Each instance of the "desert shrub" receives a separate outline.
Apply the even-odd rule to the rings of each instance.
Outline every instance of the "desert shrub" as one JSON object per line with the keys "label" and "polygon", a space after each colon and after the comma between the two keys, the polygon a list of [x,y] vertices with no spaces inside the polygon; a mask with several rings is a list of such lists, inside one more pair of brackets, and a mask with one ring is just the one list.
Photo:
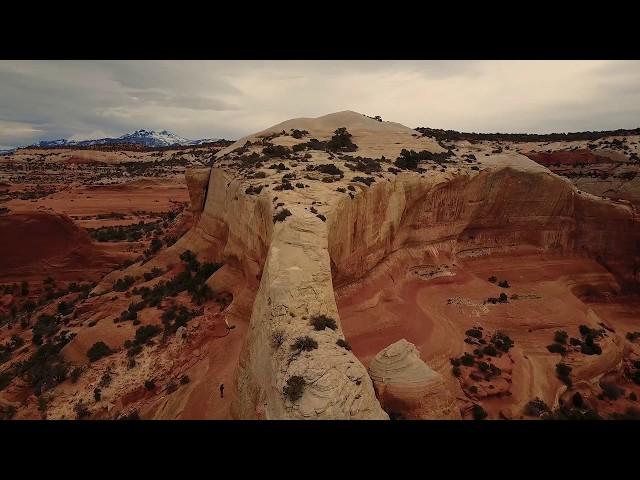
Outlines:
{"label": "desert shrub", "polygon": [[290,211],[288,209],[284,208],[283,209],[276,213],[273,217],[273,222],[275,223],[284,221],[287,217],[292,215]]}
{"label": "desert shrub", "polygon": [[162,275],[164,272],[161,268],[155,267],[154,266],[150,272],[145,272],[143,276],[146,281],[149,281]]}
{"label": "desert shrub", "polygon": [[104,342],[101,341],[94,343],[92,347],[87,351],[87,356],[92,363],[100,359],[113,353],[113,352]]}
{"label": "desert shrub", "polygon": [[357,182],[362,183],[368,186],[369,186],[376,181],[375,180],[373,177],[361,177],[357,176],[352,179],[353,182]]}
{"label": "desert shrub", "polygon": [[334,164],[320,164],[322,165],[313,166],[311,165],[307,167],[307,170],[313,170],[318,171],[325,174],[333,175],[337,175],[341,177],[344,175],[342,170],[341,170]]}
{"label": "desert shrub", "polygon": [[572,405],[578,408],[582,408],[584,405],[584,399],[582,395],[578,392],[576,392],[572,397]]}
{"label": "desert shrub", "polygon": [[627,332],[626,337],[630,342],[633,342],[639,338],[640,338],[640,332],[636,331],[632,332]]}
{"label": "desert shrub", "polygon": [[622,388],[612,383],[604,383],[600,385],[604,396],[612,400],[616,400],[621,397],[625,395],[625,390]]}
{"label": "desert shrub", "polygon": [[602,350],[600,346],[595,343],[589,344],[585,343],[581,345],[581,351],[583,354],[590,355],[598,355],[602,354]]}
{"label": "desert shrub", "polygon": [[[5,420],[11,420],[15,415],[17,411],[16,407],[12,405],[5,405],[7,406],[0,405],[0,421]],[[1,210],[0,213],[2,213]]]}
{"label": "desert shrub", "polygon": [[359,171],[368,174],[382,171],[382,167],[379,160],[374,159],[365,157],[356,157],[351,160],[355,163],[349,163],[345,164],[350,170],[355,171]]}
{"label": "desert shrub", "polygon": [[487,418],[487,414],[483,407],[482,406],[478,404],[474,404],[472,408],[472,415],[474,420],[482,420],[486,418]]}
{"label": "desert shrub", "polygon": [[154,236],[151,241],[149,248],[150,253],[152,254],[156,253],[162,248],[163,244],[162,240],[158,237]]}
{"label": "desert shrub", "polygon": [[479,363],[478,361],[478,368],[482,371],[488,371],[490,366],[489,363],[488,363],[484,361],[480,361]]}
{"label": "desert shrub", "polygon": [[580,334],[584,336],[589,335],[592,331],[593,330],[589,327],[583,324],[579,326],[579,330]]}
{"label": "desert shrub", "polygon": [[86,418],[90,416],[90,412],[86,406],[81,400],[74,405],[74,411],[76,414],[76,418],[80,420]]}
{"label": "desert shrub", "polygon": [[60,327],[59,321],[54,317],[50,315],[46,314],[41,314],[38,318],[35,324],[32,329],[33,335],[33,342],[37,345],[42,345],[43,338],[47,338],[50,337],[58,331]]}
{"label": "desert shrub", "polygon": [[323,315],[316,315],[311,318],[310,323],[314,328],[314,330],[319,331],[324,330],[326,327],[332,330],[336,330],[337,325],[335,320],[322,314]]}
{"label": "desert shrub", "polygon": [[144,386],[146,390],[154,390],[156,387],[156,385],[154,381],[152,380],[147,380],[144,382]]}
{"label": "desert shrub", "polygon": [[632,392],[630,393],[628,398],[632,401],[637,401],[637,394],[636,396],[635,392]]}
{"label": "desert shrub", "polygon": [[135,279],[132,277],[127,275],[123,278],[118,279],[113,285],[113,290],[115,291],[122,292],[126,291],[135,283]]}
{"label": "desert shrub", "polygon": [[492,283],[496,283],[497,282],[497,278],[496,276],[493,276],[489,277],[488,281]]}
{"label": "desert shrub", "polygon": [[306,383],[303,377],[296,375],[288,378],[286,384],[283,388],[283,393],[292,403],[298,400],[302,397]]}
{"label": "desert shrub", "polygon": [[570,372],[572,371],[572,367],[566,364],[562,363],[558,363],[556,366],[556,374],[559,379],[569,387],[571,387],[572,383],[570,376]]}
{"label": "desert shrub", "polygon": [[613,420],[640,420],[640,410],[634,407],[628,407],[624,413],[614,413],[610,414],[609,418]]}
{"label": "desert shrub", "polygon": [[456,377],[460,377],[461,373],[461,370],[459,366],[453,366],[452,369],[452,374]]}
{"label": "desert shrub", "polygon": [[351,350],[351,346],[348,341],[347,341],[344,339],[339,339],[336,341],[336,345],[347,350]]}
{"label": "desert shrub", "polygon": [[182,375],[180,379],[180,384],[185,385],[189,383],[190,381],[190,380],[189,376],[185,374],[186,375]]}
{"label": "desert shrub", "polygon": [[140,346],[148,342],[152,338],[160,333],[161,331],[160,327],[156,325],[145,325],[138,328],[135,333],[135,337],[133,341],[134,345]]}
{"label": "desert shrub", "polygon": [[482,348],[482,353],[489,356],[494,356],[494,357],[498,355],[498,352],[494,345],[488,345]]}
{"label": "desert shrub", "polygon": [[471,328],[465,332],[465,335],[479,339],[482,338],[482,332],[480,329],[476,328]]}
{"label": "desert shrub", "polygon": [[499,303],[508,303],[508,299],[507,295],[503,292],[501,293],[500,294],[498,300]]}
{"label": "desert shrub", "polygon": [[300,139],[301,138],[305,135],[309,134],[309,132],[305,130],[293,129],[292,132],[291,136],[296,139]]}
{"label": "desert shrub", "polygon": [[539,417],[542,415],[551,411],[547,404],[542,400],[537,397],[535,399],[528,402],[525,407],[524,410],[525,415],[535,417]]}
{"label": "desert shrub", "polygon": [[566,344],[567,342],[568,336],[567,332],[563,331],[556,331],[554,334],[554,341],[561,344]]}
{"label": "desert shrub", "polygon": [[569,340],[569,344],[573,346],[581,346],[583,342],[580,340],[574,337],[571,337]]}
{"label": "desert shrub", "polygon": [[273,164],[269,167],[267,168],[277,170],[278,172],[282,171],[289,170],[289,168],[285,166],[281,161],[279,164]]}
{"label": "desert shrub", "polygon": [[547,346],[548,351],[552,353],[558,353],[564,356],[567,352],[566,347],[563,345],[558,343],[554,343],[552,344]]}
{"label": "desert shrub", "polygon": [[70,375],[71,381],[72,383],[76,383],[80,376],[82,372],[82,369],[79,367],[75,367],[72,371]]}
{"label": "desert shrub", "polygon": [[475,362],[475,360],[473,356],[467,353],[465,353],[460,359],[461,364],[465,366],[473,366]]}
{"label": "desert shrub", "polygon": [[263,154],[269,157],[287,157],[290,152],[289,148],[279,145],[269,145],[264,147],[262,151]]}
{"label": "desert shrub", "polygon": [[284,342],[285,338],[285,334],[283,330],[276,330],[272,333],[272,337],[271,340],[273,348],[279,348]]}
{"label": "desert shrub", "polygon": [[101,389],[99,388],[95,388],[93,394],[94,392],[94,400],[97,402],[101,400]]}
{"label": "desert shrub", "polygon": [[450,361],[451,365],[455,366],[459,366],[461,363],[461,362],[460,358],[450,358]]}
{"label": "desert shrub", "polygon": [[505,280],[498,283],[498,286],[502,288],[510,288],[510,286],[507,280]]}
{"label": "desert shrub", "polygon": [[307,336],[297,338],[295,342],[291,346],[291,350],[297,351],[297,353],[304,351],[310,351],[318,348],[318,343],[312,337]]}
{"label": "desert shrub", "polygon": [[352,135],[351,135],[344,126],[335,130],[334,134],[329,142],[327,142],[327,149],[334,151],[344,151],[348,152],[357,150],[357,145],[352,142],[351,139]]}

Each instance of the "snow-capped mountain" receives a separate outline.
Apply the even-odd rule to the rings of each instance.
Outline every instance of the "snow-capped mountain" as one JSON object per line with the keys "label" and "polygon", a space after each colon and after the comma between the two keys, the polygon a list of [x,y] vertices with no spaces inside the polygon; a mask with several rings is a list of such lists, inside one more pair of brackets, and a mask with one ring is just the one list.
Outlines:
{"label": "snow-capped mountain", "polygon": [[78,141],[61,139],[50,141],[40,141],[36,146],[43,147],[79,146],[120,144],[124,143],[141,145],[149,147],[164,147],[177,145],[182,146],[200,145],[206,143],[217,141],[221,139],[208,139],[192,140],[185,138],[164,130],[159,132],[151,130],[140,129],[134,132],[126,134],[116,138],[105,138],[89,140],[82,140]]}

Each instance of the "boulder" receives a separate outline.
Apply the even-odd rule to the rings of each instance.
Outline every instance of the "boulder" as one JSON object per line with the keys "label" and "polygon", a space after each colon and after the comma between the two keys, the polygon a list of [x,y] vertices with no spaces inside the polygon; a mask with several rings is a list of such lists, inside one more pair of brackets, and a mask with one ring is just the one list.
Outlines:
{"label": "boulder", "polygon": [[459,410],[456,408],[454,396],[449,392],[441,375],[429,367],[421,358],[417,347],[406,340],[402,339],[388,346],[376,355],[369,368],[369,373],[374,383],[377,395],[384,409],[392,416],[408,419],[460,419]]}

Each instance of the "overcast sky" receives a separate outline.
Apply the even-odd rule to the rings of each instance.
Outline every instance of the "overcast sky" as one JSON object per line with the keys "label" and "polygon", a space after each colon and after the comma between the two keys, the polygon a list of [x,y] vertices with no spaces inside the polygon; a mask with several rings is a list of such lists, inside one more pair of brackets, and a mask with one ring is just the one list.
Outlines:
{"label": "overcast sky", "polygon": [[191,139],[218,137],[236,139],[293,117],[316,116],[343,110],[351,110],[404,124],[410,127],[425,126],[475,132],[522,132],[539,133],[640,127],[640,61],[555,61],[0,61],[0,149],[60,138],[86,139],[120,135],[140,128],[171,131]]}

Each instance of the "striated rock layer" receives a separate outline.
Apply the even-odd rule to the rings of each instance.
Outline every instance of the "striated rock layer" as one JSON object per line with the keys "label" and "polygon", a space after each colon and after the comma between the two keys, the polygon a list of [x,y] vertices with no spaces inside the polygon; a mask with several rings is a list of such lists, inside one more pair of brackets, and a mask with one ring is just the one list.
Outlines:
{"label": "striated rock layer", "polygon": [[455,399],[449,392],[441,375],[430,368],[420,357],[418,349],[411,343],[403,339],[390,345],[377,354],[371,363],[369,371],[379,398],[386,411],[394,412],[406,419],[461,419],[460,412],[455,403]]}

